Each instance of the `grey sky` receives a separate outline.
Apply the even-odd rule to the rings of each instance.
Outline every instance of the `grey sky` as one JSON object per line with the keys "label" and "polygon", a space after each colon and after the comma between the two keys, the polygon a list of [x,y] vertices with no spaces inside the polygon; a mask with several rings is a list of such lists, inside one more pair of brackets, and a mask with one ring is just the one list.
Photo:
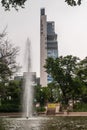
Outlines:
{"label": "grey sky", "polygon": [[65,0],[55,0],[32,0],[30,1],[28,0],[26,3],[25,9],[19,9],[19,11],[17,12],[13,9],[9,12],[5,12],[3,8],[1,6],[0,11],[0,33],[7,24],[8,26],[7,30],[9,39],[13,42],[12,43],[20,47],[20,54],[17,59],[18,63],[19,61],[21,65],[23,65],[24,57],[24,49],[27,38],[28,36],[31,42],[32,58],[32,70],[37,72],[38,77],[39,75],[39,71],[40,67],[39,62],[40,64],[40,53],[39,48],[40,50],[40,9],[41,7],[45,7],[48,21],[55,21],[55,28],[56,32],[58,35],[59,51],[59,55],[63,55],[64,56],[70,54],[83,58],[87,56],[87,2],[86,0],[82,1],[82,5],[79,7],[71,7],[67,5],[64,1]]}

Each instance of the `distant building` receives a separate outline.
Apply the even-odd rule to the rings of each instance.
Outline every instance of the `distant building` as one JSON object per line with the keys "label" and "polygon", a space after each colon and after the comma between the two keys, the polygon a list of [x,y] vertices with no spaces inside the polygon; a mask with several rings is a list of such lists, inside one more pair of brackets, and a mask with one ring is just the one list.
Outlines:
{"label": "distant building", "polygon": [[15,75],[14,80],[19,81],[23,80],[23,76],[16,76]]}
{"label": "distant building", "polygon": [[49,21],[48,23],[47,18],[47,16],[45,14],[45,9],[43,9],[45,8],[41,9],[40,24],[40,84],[43,86],[41,87],[46,86],[47,86],[48,83],[52,82],[52,77],[45,72],[46,71],[44,67],[45,63],[45,60],[48,58],[46,57],[50,57],[57,58],[58,56],[58,47],[57,38],[57,34],[55,32],[55,23],[53,21]]}
{"label": "distant building", "polygon": [[[40,85],[40,77],[36,77],[36,72],[30,72],[31,82],[32,80],[32,85]],[[28,73],[29,72],[24,72],[22,76],[18,76],[20,75],[14,77],[14,80],[18,81],[22,81],[23,80],[24,81]]]}
{"label": "distant building", "polygon": [[37,82],[37,85],[40,85],[40,77],[38,77],[36,78]]}
{"label": "distant building", "polygon": [[29,74],[32,82],[32,85],[36,85],[37,83],[36,72],[30,72],[30,74],[28,72],[24,72],[23,75],[23,79],[25,79],[28,74]]}

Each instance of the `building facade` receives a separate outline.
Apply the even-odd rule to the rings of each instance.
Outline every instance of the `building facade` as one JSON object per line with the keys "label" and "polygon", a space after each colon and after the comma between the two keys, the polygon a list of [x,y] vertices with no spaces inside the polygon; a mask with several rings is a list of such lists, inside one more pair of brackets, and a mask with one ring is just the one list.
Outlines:
{"label": "building facade", "polygon": [[45,14],[45,9],[43,9],[45,8],[41,9],[40,24],[40,85],[41,83],[42,87],[47,86],[48,83],[52,82],[52,77],[45,72],[46,71],[44,67],[44,66],[46,62],[47,57],[51,57],[56,58],[58,57],[58,47],[57,38],[57,34],[55,32],[55,23],[52,21],[47,21],[47,16]]}
{"label": "building facade", "polygon": [[28,75],[28,78],[30,78],[31,84],[33,86],[37,85],[37,81],[36,72],[25,72],[23,73],[23,77],[24,83]]}

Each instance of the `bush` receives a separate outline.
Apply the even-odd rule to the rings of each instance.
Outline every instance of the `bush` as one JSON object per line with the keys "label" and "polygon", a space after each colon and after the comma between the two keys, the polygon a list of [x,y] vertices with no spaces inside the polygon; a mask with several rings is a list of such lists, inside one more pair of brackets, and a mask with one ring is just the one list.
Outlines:
{"label": "bush", "polygon": [[37,108],[36,109],[37,112],[43,112],[47,110],[43,107],[39,107]]}
{"label": "bush", "polygon": [[87,103],[83,103],[79,102],[81,103],[76,103],[74,106],[74,107],[73,111],[76,112],[87,112]]}
{"label": "bush", "polygon": [[21,110],[19,105],[13,104],[4,104],[0,106],[0,112],[19,112]]}

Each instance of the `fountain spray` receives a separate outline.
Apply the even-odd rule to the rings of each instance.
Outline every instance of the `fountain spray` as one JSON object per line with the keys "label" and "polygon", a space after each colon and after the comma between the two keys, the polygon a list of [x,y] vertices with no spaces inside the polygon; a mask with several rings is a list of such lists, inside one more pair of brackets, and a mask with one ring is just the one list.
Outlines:
{"label": "fountain spray", "polygon": [[23,103],[23,114],[24,112],[23,116],[27,118],[27,119],[32,116],[32,105],[33,97],[32,82],[32,77],[31,66],[31,62],[30,47],[30,43],[29,39],[27,39],[26,48],[25,58],[26,62],[25,61],[26,68],[26,72],[24,74],[24,84],[23,88],[24,88]]}

